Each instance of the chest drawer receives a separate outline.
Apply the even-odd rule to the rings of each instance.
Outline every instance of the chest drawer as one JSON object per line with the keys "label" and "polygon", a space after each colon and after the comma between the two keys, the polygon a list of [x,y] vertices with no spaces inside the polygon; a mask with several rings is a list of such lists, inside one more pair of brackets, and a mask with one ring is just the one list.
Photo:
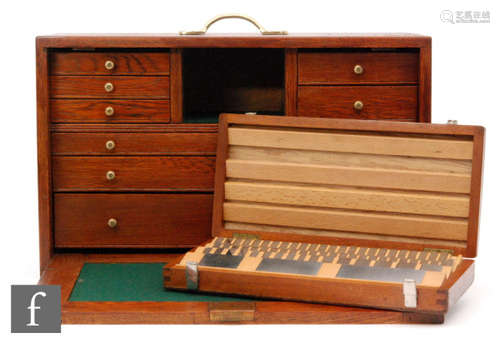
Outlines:
{"label": "chest drawer", "polygon": [[418,53],[408,52],[324,52],[304,51],[298,53],[298,80],[299,84],[347,84],[370,83],[414,83],[418,82],[419,57]]}
{"label": "chest drawer", "polygon": [[55,194],[54,199],[55,223],[55,247],[82,247],[86,248],[99,247],[188,247],[202,243],[210,237],[210,227],[212,208],[212,194]]}
{"label": "chest drawer", "polygon": [[169,100],[92,100],[88,99],[82,100],[54,99],[50,101],[51,115],[51,121],[55,123],[149,123],[153,122],[158,123],[168,123],[170,120],[171,113]]}
{"label": "chest drawer", "polygon": [[339,118],[362,119],[389,119],[413,121],[417,120],[418,107],[416,86],[364,86],[360,87],[338,86],[303,86],[298,88],[298,115],[308,117],[324,117]]}
{"label": "chest drawer", "polygon": [[50,66],[52,75],[168,75],[170,71],[170,60],[168,52],[59,52],[51,55]]}
{"label": "chest drawer", "polygon": [[136,98],[158,98],[165,99],[169,98],[169,78],[166,76],[161,77],[145,76],[138,77],[120,76],[52,76],[50,84],[52,97],[57,98]]}
{"label": "chest drawer", "polygon": [[179,191],[197,190],[202,191],[213,191],[215,157],[158,157],[84,157],[54,156],[53,161],[53,186],[55,191],[164,191],[168,190]]}
{"label": "chest drawer", "polygon": [[122,133],[111,132],[107,133],[52,133],[52,150],[54,155],[133,155],[157,155],[180,154],[185,155],[192,154],[208,154],[215,155],[216,151],[217,133]]}

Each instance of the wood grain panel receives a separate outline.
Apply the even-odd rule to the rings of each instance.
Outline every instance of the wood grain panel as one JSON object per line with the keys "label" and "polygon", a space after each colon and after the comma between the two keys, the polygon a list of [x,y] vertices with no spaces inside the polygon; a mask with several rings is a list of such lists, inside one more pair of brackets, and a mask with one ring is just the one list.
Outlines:
{"label": "wood grain panel", "polygon": [[172,123],[183,123],[183,102],[184,104],[183,95],[183,82],[182,49],[171,49],[171,73],[170,77],[171,87],[171,101]]}
{"label": "wood grain panel", "polygon": [[[215,157],[108,157],[79,157],[57,156],[53,158],[54,172],[54,191],[120,191],[131,190],[135,191],[162,190],[199,190],[212,191],[213,185]],[[107,171],[113,171],[117,177],[111,181],[106,178]]]}
{"label": "wood grain panel", "polygon": [[447,139],[437,139],[422,137],[410,137],[375,135],[365,135],[345,133],[327,133],[302,130],[274,130],[263,128],[254,128],[232,127],[228,129],[229,145],[236,145],[319,151],[330,151],[360,153],[382,155],[391,155],[468,160],[472,159],[472,153],[473,145],[471,141]]}
{"label": "wood grain panel", "polygon": [[419,122],[431,122],[431,104],[432,84],[431,80],[432,76],[432,58],[431,45],[429,40],[429,45],[421,48],[419,55],[419,89],[418,93],[419,97]]}
{"label": "wood grain panel", "polygon": [[36,88],[37,114],[36,118],[37,124],[37,153],[38,187],[38,211],[39,233],[39,252],[40,274],[47,267],[53,255],[54,251],[52,224],[53,220],[52,174],[52,165],[50,147],[50,112],[49,101],[50,95],[48,91],[48,69],[49,71],[48,59],[50,55],[48,49],[43,47],[37,39],[36,46]]}
{"label": "wood grain panel", "polygon": [[348,167],[359,167],[389,169],[433,171],[437,172],[462,174],[471,173],[471,161],[464,160],[440,159],[398,156],[352,153],[297,150],[272,148],[240,146],[229,146],[229,158],[239,160],[250,160],[259,161],[314,164],[317,165],[334,165]]}
{"label": "wood grain panel", "polygon": [[[417,86],[304,86],[298,86],[298,101],[297,115],[307,117],[347,118],[354,119],[379,119],[417,121],[418,108],[417,95]],[[359,110],[354,109],[354,103],[360,100],[363,104],[363,108]]]}
{"label": "wood grain panel", "polygon": [[[51,115],[51,121],[55,123],[153,123],[168,123],[170,120],[170,100],[93,100],[87,99],[83,100],[53,99],[50,101]],[[114,111],[113,116],[108,116],[104,113],[107,107],[112,107]]]}
{"label": "wood grain panel", "polygon": [[333,208],[405,213],[467,218],[469,209],[469,197],[456,195],[444,195],[411,193],[407,192],[381,191],[363,189],[330,187],[317,187],[306,185],[299,185],[275,183],[270,183],[227,181],[225,185],[225,194],[226,200],[230,200],[300,206],[324,207]]}
{"label": "wood grain panel", "polygon": [[[298,66],[299,84],[329,84],[390,83],[418,83],[419,61],[419,57],[418,53],[412,52],[343,52],[327,51],[323,52],[307,51],[299,51],[298,58]],[[358,74],[354,73],[354,68],[357,64],[363,67],[363,74]]]}
{"label": "wood grain panel", "polygon": [[[54,199],[55,217],[55,243],[56,247],[154,247],[185,247],[200,244],[210,237],[210,223],[212,208],[212,194],[56,194]],[[119,224],[114,228],[108,227],[107,223],[110,218],[115,218]]]}
{"label": "wood grain panel", "polygon": [[285,114],[288,116],[295,116],[297,108],[297,90],[298,84],[297,80],[298,76],[297,53],[297,49],[286,49],[285,52]]}
{"label": "wood grain panel", "polygon": [[371,233],[412,237],[419,237],[439,239],[458,240],[466,241],[467,237],[467,231],[468,225],[467,220],[423,217],[419,216],[399,215],[390,215],[366,212],[331,210],[298,208],[285,206],[277,206],[231,202],[226,202],[223,207],[224,213],[224,220],[228,221],[261,224],[309,228],[326,230]]}
{"label": "wood grain panel", "polygon": [[[169,54],[167,51],[159,52],[122,52],[110,51],[108,52],[58,52],[51,55],[51,74],[56,75],[168,75],[170,70]],[[108,61],[114,62],[114,67],[110,70],[106,69],[104,64]]]}
{"label": "wood grain panel", "polygon": [[[165,76],[161,77],[143,76],[139,77],[127,76],[52,76],[50,84],[50,93],[53,98],[134,98],[142,99],[149,98],[168,99],[170,94],[169,85],[169,77]],[[114,90],[110,92],[105,91],[104,86],[107,83],[113,83]]]}
{"label": "wood grain panel", "polygon": [[[52,133],[52,153],[56,155],[136,155],[140,154],[145,155],[185,155],[204,154],[215,155],[216,147],[216,133],[125,133],[109,132],[107,133]],[[115,148],[108,150],[105,143],[112,140],[115,144]]]}
{"label": "wood grain panel", "polygon": [[317,165],[309,165],[290,163],[279,163],[254,161],[226,160],[226,177],[235,178],[261,180],[318,184],[354,186],[364,187],[443,192],[469,194],[471,178],[469,174],[458,174],[416,171],[376,169],[372,168],[344,167]]}

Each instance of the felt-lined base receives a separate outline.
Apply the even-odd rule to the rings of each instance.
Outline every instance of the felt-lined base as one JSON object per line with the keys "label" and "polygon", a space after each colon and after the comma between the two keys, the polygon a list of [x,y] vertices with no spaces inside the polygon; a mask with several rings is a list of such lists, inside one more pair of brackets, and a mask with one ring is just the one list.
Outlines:
{"label": "felt-lined base", "polygon": [[72,291],[69,301],[73,302],[82,301],[108,301],[115,302],[138,301],[179,302],[186,302],[193,301],[197,302],[248,301],[248,299],[224,296],[212,296],[186,292],[170,291],[165,289],[163,285],[162,267],[165,263],[85,263],[82,268],[79,276]]}

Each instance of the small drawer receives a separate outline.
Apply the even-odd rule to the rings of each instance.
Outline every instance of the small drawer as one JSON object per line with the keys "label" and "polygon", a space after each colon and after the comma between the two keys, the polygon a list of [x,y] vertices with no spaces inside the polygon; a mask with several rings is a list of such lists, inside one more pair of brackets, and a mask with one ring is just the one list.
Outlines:
{"label": "small drawer", "polygon": [[210,156],[204,157],[197,156],[187,157],[182,156],[160,157],[156,156],[144,157],[86,157],[54,156],[53,161],[53,183],[54,191],[187,191],[191,190],[202,191],[213,191],[215,157]]}
{"label": "small drawer", "polygon": [[170,71],[170,60],[168,52],[71,52],[56,52],[51,55],[50,66],[52,75],[168,75]]}
{"label": "small drawer", "polygon": [[171,114],[170,100],[78,100],[52,99],[50,103],[51,120],[55,123],[169,123]]}
{"label": "small drawer", "polygon": [[351,84],[374,83],[418,83],[419,56],[417,52],[362,52],[358,53],[342,52],[314,52],[305,51],[298,54],[298,80],[299,84]]}
{"label": "small drawer", "polygon": [[55,246],[59,248],[109,248],[132,247],[189,247],[197,245],[209,239],[212,208],[212,194],[69,194],[54,194],[54,208]]}
{"label": "small drawer", "polygon": [[303,86],[298,88],[298,107],[297,112],[298,116],[311,117],[348,118],[353,119],[371,119],[376,120],[380,119],[410,121],[416,121],[418,112],[417,97],[417,86],[412,86]]}
{"label": "small drawer", "polygon": [[50,83],[52,98],[147,98],[158,98],[165,99],[169,98],[169,77],[165,76],[164,77],[104,76],[53,76]]}
{"label": "small drawer", "polygon": [[107,133],[52,133],[52,151],[54,155],[106,155],[110,156],[117,155],[168,155],[172,154],[185,155],[215,155],[216,151],[217,133],[124,133],[111,132]]}

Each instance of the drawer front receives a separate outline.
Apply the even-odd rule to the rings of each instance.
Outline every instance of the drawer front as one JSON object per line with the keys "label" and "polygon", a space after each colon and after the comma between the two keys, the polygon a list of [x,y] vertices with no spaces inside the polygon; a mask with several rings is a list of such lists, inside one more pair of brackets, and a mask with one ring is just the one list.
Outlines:
{"label": "drawer front", "polygon": [[50,83],[52,97],[57,98],[153,98],[160,98],[165,99],[169,98],[169,79],[167,76],[159,77],[152,77],[102,76],[53,76]]}
{"label": "drawer front", "polygon": [[169,123],[171,113],[169,100],[65,100],[54,99],[50,101],[51,117],[52,122],[57,123],[155,123]]}
{"label": "drawer front", "polygon": [[[212,194],[55,194],[54,199],[55,223],[55,247],[69,247],[188,247],[197,245],[210,238],[210,229],[212,206]],[[116,226],[109,225],[110,219],[116,219]]]}
{"label": "drawer front", "polygon": [[346,53],[339,52],[299,52],[298,57],[298,80],[299,84],[346,84],[369,83],[418,83],[419,56],[417,53],[387,52]]}
{"label": "drawer front", "polygon": [[[389,119],[399,120],[416,121],[418,112],[417,97],[417,86],[364,86],[360,87],[338,86],[303,86],[298,88],[298,109],[297,113],[299,116],[312,117],[351,118],[352,119]],[[358,104],[358,109],[354,108]],[[361,101],[361,109],[359,107]]]}
{"label": "drawer front", "polygon": [[51,74],[56,75],[168,75],[170,71],[170,61],[168,52],[145,53],[137,52],[59,52],[51,55]]}
{"label": "drawer front", "polygon": [[111,156],[116,155],[141,155],[196,154],[206,154],[215,155],[216,151],[217,133],[122,133],[111,132],[107,133],[52,133],[52,152],[56,155],[107,155]]}
{"label": "drawer front", "polygon": [[197,190],[202,191],[213,191],[215,157],[173,157],[84,157],[54,156],[53,161],[53,185],[55,191],[162,191],[166,190],[181,191]]}

